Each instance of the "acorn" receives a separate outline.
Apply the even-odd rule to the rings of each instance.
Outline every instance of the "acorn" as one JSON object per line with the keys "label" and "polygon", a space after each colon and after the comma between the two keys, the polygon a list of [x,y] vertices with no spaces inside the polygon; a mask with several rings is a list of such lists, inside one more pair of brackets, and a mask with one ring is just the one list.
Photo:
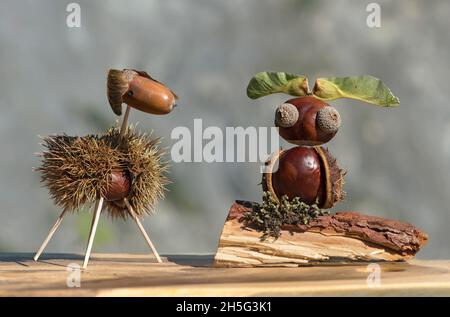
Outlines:
{"label": "acorn", "polygon": [[106,191],[104,195],[105,200],[110,201],[117,201],[127,197],[130,192],[132,183],[132,179],[130,173],[125,170],[115,170],[110,173],[106,187]]}
{"label": "acorn", "polygon": [[154,79],[147,72],[128,69],[120,70],[110,69],[108,73],[107,82],[107,94],[109,103],[113,111],[117,115],[121,115],[122,111],[122,102],[132,107],[147,113],[161,115],[170,113],[175,106],[178,98],[176,94],[160,82]]}
{"label": "acorn", "polygon": [[345,172],[340,169],[335,158],[331,156],[328,150],[322,147],[302,147],[298,146],[287,150],[281,150],[274,155],[266,164],[268,168],[268,172],[263,174],[262,182],[263,190],[271,192],[272,196],[279,201],[285,195],[290,199],[297,197],[303,202],[310,205],[317,204],[320,208],[325,209],[331,208],[335,203],[344,199],[345,195],[343,188]]}
{"label": "acorn", "polygon": [[337,132],[341,124],[341,119],[337,110],[323,101],[312,96],[305,96],[289,100],[278,107],[275,113],[275,124],[279,129],[280,136],[289,142],[296,145],[313,146],[324,144],[333,138]]}

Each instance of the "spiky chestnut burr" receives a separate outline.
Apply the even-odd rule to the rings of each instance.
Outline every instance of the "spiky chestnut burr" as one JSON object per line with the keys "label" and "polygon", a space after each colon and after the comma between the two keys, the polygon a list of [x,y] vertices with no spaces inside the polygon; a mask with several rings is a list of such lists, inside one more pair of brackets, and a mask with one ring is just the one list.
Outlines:
{"label": "spiky chestnut burr", "polygon": [[129,214],[122,198],[126,197],[137,215],[141,217],[152,212],[157,201],[164,196],[164,189],[168,181],[165,175],[167,171],[167,164],[162,157],[164,153],[159,147],[159,139],[152,138],[148,135],[138,133],[130,126],[122,138],[117,128],[110,129],[105,133],[98,135],[89,135],[81,137],[73,137],[65,135],[50,136],[43,139],[43,144],[46,149],[42,154],[42,165],[36,169],[41,173],[41,180],[48,188],[51,196],[57,205],[61,206],[64,210],[75,211],[80,210],[83,205],[94,203],[100,196],[106,200],[105,209],[111,216],[126,218]]}
{"label": "spiky chestnut burr", "polygon": [[295,147],[288,150],[282,150],[277,153],[266,163],[268,166],[268,172],[263,175],[262,183],[264,191],[268,191],[279,200],[285,195],[290,199],[297,197],[303,202],[310,205],[316,204],[321,208],[326,209],[330,208],[337,202],[343,200],[344,196],[343,187],[345,172],[339,168],[337,162],[325,148],[319,147]]}
{"label": "spiky chestnut burr", "polygon": [[307,96],[289,100],[278,107],[275,113],[275,124],[279,129],[279,135],[289,142],[298,145],[302,145],[313,146],[325,143],[332,139],[337,132],[341,124],[341,119],[337,110],[323,101],[311,96]]}

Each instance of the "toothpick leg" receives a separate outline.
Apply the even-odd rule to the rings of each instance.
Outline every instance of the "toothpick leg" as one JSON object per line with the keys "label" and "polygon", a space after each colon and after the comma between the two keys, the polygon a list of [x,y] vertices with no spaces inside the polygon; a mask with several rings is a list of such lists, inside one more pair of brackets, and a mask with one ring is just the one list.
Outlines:
{"label": "toothpick leg", "polygon": [[127,198],[124,198],[124,201],[127,207],[128,211],[130,215],[135,221],[146,241],[156,258],[158,263],[162,263],[162,261],[157,251],[146,232],[141,222],[135,213]]}
{"label": "toothpick leg", "polygon": [[119,137],[122,138],[128,126],[128,119],[131,107],[128,104],[123,118],[123,119],[120,131]]}
{"label": "toothpick leg", "polygon": [[83,269],[86,269],[89,259],[92,248],[93,243],[97,227],[99,219],[103,204],[103,197],[101,197],[97,202],[96,204],[92,222],[89,237],[87,248],[83,265]]}
{"label": "toothpick leg", "polygon": [[37,261],[47,245],[50,240],[54,234],[57,230],[61,223],[66,212],[66,210],[64,210],[56,221],[54,225],[53,226],[37,252],[34,257],[34,261]]}

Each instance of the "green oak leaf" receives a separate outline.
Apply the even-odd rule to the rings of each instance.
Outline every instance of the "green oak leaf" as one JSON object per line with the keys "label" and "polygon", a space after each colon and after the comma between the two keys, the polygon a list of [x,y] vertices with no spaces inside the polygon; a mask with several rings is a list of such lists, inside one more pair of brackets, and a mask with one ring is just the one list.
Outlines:
{"label": "green oak leaf", "polygon": [[296,96],[303,96],[307,95],[309,91],[307,78],[303,76],[289,73],[279,72],[260,72],[251,79],[247,87],[247,94],[249,98],[254,99],[276,93],[284,93]]}
{"label": "green oak leaf", "polygon": [[354,76],[338,78],[340,77],[321,78],[317,79],[312,93],[319,98],[325,100],[331,100],[341,98],[347,98],[354,99],[385,107],[391,107],[398,106],[400,102],[398,98],[394,96],[390,89],[379,79],[372,76]]}

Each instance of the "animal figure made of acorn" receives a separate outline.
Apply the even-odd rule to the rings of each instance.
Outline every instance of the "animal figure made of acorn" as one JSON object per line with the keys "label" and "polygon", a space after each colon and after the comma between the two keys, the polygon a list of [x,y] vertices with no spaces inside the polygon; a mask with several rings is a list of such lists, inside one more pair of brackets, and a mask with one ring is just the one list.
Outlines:
{"label": "animal figure made of acorn", "polygon": [[111,108],[116,115],[121,115],[123,102],[127,105],[121,127],[114,127],[99,135],[76,136],[58,135],[44,137],[42,145],[47,149],[41,154],[43,164],[35,170],[41,172],[41,181],[48,187],[50,195],[58,206],[62,208],[62,212],[34,257],[36,262],[48,243],[60,225],[67,212],[76,212],[86,205],[94,204],[93,217],[83,264],[83,269],[87,267],[101,211],[104,209],[113,218],[133,218],[159,263],[162,261],[141,222],[140,218],[153,212],[156,202],[164,196],[164,189],[168,181],[166,177],[167,165],[162,158],[164,153],[159,147],[159,139],[136,131],[127,123],[130,109],[134,108],[147,113],[161,115],[170,113],[176,105],[177,96],[163,84],[150,77],[146,72],[129,69],[120,70],[110,69],[107,76],[107,95]]}

